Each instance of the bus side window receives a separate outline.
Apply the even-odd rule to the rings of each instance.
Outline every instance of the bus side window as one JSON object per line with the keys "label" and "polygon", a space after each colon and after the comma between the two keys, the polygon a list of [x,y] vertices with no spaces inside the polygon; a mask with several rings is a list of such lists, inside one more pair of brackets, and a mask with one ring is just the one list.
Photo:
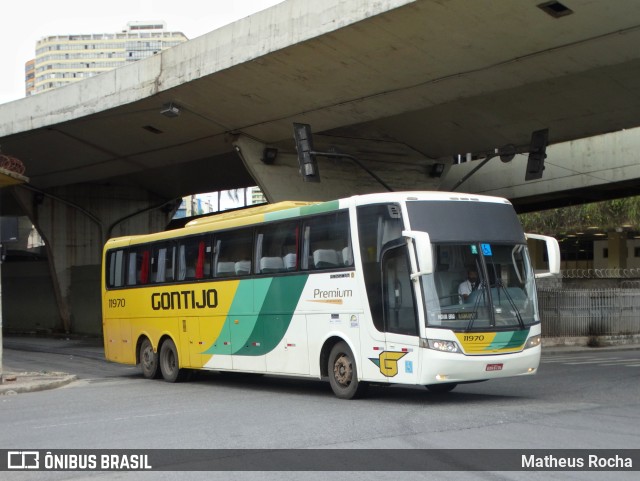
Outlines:
{"label": "bus side window", "polygon": [[302,268],[311,270],[326,269],[334,269],[353,266],[353,255],[349,232],[348,216],[347,212],[339,212],[307,219],[304,223],[303,230],[303,257]]}
{"label": "bus side window", "polygon": [[161,244],[153,247],[153,255],[151,261],[151,278],[152,282],[157,283],[169,282],[174,280],[174,268],[176,259],[176,247],[169,244]]}
{"label": "bus side window", "polygon": [[257,234],[255,258],[256,266],[256,273],[270,274],[295,270],[297,265],[297,253],[298,223],[290,221],[264,225],[260,227]]}
{"label": "bus side window", "polygon": [[149,259],[150,259],[148,247],[144,246],[139,246],[130,248],[128,253],[127,270],[127,278],[126,282],[128,286],[131,286],[143,284],[147,284],[149,279]]}
{"label": "bus side window", "polygon": [[247,228],[238,230],[223,232],[216,234],[214,241],[214,258],[213,265],[214,276],[218,278],[224,277],[245,276],[251,274],[251,262],[253,247],[253,229]]}
{"label": "bus side window", "polygon": [[211,254],[210,238],[203,236],[198,236],[181,240],[178,249],[178,265],[177,280],[189,280],[202,279],[210,276],[210,268],[211,264],[210,260]]}
{"label": "bus side window", "polygon": [[128,254],[127,277],[127,285],[131,286],[136,285],[137,277],[137,264],[136,262],[137,258],[135,250],[131,250]]}
{"label": "bus side window", "polygon": [[110,251],[108,254],[108,262],[109,268],[107,280],[108,287],[121,287],[125,285],[125,275],[126,271],[125,262],[125,251],[121,249],[120,250]]}

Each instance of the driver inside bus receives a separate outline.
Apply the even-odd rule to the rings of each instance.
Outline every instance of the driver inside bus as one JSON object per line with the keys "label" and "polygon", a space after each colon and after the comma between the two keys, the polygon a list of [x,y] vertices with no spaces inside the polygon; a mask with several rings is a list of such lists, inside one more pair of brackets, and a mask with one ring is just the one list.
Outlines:
{"label": "driver inside bus", "polygon": [[466,302],[469,296],[473,291],[477,289],[478,285],[478,272],[474,269],[468,269],[467,274],[467,279],[459,284],[458,290],[458,294],[461,302]]}

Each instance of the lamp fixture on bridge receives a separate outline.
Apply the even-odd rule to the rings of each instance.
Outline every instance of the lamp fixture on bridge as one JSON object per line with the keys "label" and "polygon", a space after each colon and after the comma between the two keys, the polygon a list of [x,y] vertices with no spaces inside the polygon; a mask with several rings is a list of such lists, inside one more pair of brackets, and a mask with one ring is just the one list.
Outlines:
{"label": "lamp fixture on bridge", "polygon": [[433,178],[438,178],[442,176],[445,169],[445,164],[443,163],[434,163],[429,170],[428,175]]}
{"label": "lamp fixture on bridge", "polygon": [[176,105],[171,102],[170,103],[164,104],[161,110],[160,111],[161,114],[169,118],[174,118],[179,116],[180,114],[180,108]]}
{"label": "lamp fixture on bridge", "polygon": [[571,9],[567,7],[560,2],[556,0],[551,0],[538,5],[536,6],[546,13],[555,18],[559,18],[574,13]]}
{"label": "lamp fixture on bridge", "polygon": [[277,157],[278,153],[278,149],[276,148],[270,147],[266,147],[263,152],[263,154],[260,160],[265,164],[270,165],[272,165],[275,161]]}

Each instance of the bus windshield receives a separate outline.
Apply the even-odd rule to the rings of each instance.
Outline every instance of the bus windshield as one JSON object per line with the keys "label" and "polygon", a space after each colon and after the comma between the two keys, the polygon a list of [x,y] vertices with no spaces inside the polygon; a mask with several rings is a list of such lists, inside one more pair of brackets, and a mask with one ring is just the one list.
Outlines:
{"label": "bus windshield", "polygon": [[536,305],[536,294],[534,276],[521,226],[511,205],[506,203],[468,202],[449,200],[427,204],[421,201],[406,202],[412,230],[429,232],[432,243],[434,263],[434,273],[422,277],[422,290],[425,302],[427,327],[439,327],[457,330],[516,329],[531,325],[539,321]]}
{"label": "bus windshield", "polygon": [[423,289],[427,314],[426,319],[428,327],[440,327],[458,330],[474,330],[523,328],[538,322],[534,276],[524,244],[469,243],[467,244],[435,244],[434,249],[438,263],[434,273],[423,277]]}

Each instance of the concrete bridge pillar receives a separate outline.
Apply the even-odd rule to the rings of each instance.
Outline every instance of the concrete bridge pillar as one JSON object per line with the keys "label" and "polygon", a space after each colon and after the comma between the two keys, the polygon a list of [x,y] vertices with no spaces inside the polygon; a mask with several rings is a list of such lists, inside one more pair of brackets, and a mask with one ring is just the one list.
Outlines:
{"label": "concrete bridge pillar", "polygon": [[165,228],[179,204],[170,200],[159,198],[148,192],[134,188],[102,185],[79,184],[42,191],[31,190],[27,187],[21,187],[15,190],[17,200],[43,237],[46,247],[60,321],[60,328],[66,332],[98,334],[102,331],[100,292],[100,270],[102,249],[107,238],[133,234],[140,234],[158,231]]}

